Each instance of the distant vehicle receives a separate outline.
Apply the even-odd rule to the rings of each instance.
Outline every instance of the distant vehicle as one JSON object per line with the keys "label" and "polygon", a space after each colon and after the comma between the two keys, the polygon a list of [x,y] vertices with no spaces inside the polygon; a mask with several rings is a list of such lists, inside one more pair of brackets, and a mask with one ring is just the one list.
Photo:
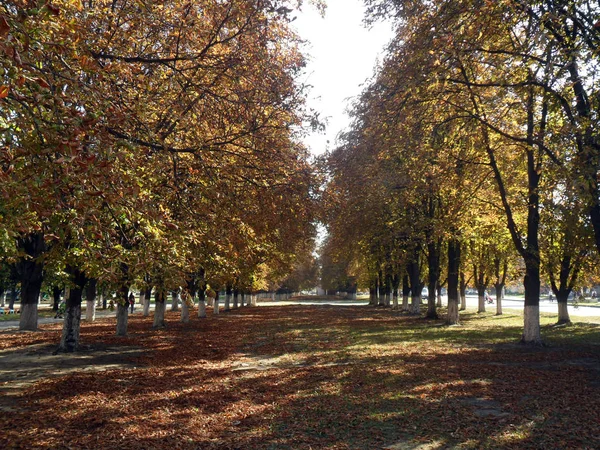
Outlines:
{"label": "distant vehicle", "polygon": [[422,289],[421,298],[424,299],[428,299],[429,293],[427,286]]}

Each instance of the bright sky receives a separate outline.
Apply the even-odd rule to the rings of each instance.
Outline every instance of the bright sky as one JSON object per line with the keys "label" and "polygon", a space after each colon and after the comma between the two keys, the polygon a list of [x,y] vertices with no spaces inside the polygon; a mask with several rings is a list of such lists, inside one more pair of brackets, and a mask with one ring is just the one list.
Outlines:
{"label": "bright sky", "polygon": [[384,47],[392,37],[391,25],[379,23],[369,30],[363,25],[364,9],[362,0],[327,0],[327,8],[325,18],[320,17],[316,9],[305,4],[304,9],[293,23],[302,38],[308,41],[306,51],[309,57],[306,82],[313,86],[308,101],[310,107],[320,112],[321,118],[328,118],[326,134],[311,134],[304,141],[314,155],[322,154],[327,148],[334,149],[336,135],[349,125],[349,119],[345,112],[352,98],[357,97],[362,91],[362,84],[372,75],[377,60],[382,58]]}

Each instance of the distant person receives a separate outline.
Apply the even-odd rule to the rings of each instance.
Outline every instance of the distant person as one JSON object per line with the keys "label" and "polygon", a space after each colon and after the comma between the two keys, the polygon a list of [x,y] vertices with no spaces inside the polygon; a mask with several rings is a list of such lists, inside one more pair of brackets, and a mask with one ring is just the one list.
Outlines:
{"label": "distant person", "polygon": [[134,294],[132,293],[131,292],[129,298],[130,312],[132,313],[134,312],[135,298]]}
{"label": "distant person", "polygon": [[493,299],[492,298],[488,293],[486,290],[485,293],[484,292],[486,302],[490,304],[493,303]]}

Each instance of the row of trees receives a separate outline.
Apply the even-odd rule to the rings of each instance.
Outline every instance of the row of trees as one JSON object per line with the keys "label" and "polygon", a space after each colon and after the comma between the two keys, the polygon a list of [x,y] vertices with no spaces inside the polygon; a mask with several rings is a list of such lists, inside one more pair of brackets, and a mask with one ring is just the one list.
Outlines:
{"label": "row of trees", "polygon": [[193,294],[205,289],[207,282],[216,289],[228,285],[244,291],[276,287],[294,266],[298,255],[310,254],[314,237],[313,220],[315,179],[305,150],[299,143],[303,127],[310,118],[304,104],[305,88],[296,81],[305,64],[297,36],[289,29],[289,5],[287,1],[263,0],[139,1],[135,0],[51,1],[19,0],[0,4],[0,214],[2,221],[0,240],[3,262],[17,274],[21,292],[21,330],[36,330],[38,298],[43,281],[70,286],[63,336],[64,349],[74,349],[77,339],[66,347],[65,336],[78,336],[82,289],[91,280],[109,284],[118,292],[119,322],[126,325],[128,293],[134,282],[141,290],[154,285],[158,303],[164,302],[164,293],[183,285]]}
{"label": "row of trees", "polygon": [[[502,283],[512,266],[524,274],[525,304],[523,342],[540,344],[539,304],[542,273],[546,273],[560,306],[560,321],[568,321],[566,301],[595,246],[600,249],[600,200],[597,177],[600,160],[600,143],[598,139],[598,104],[600,100],[599,59],[600,30],[598,5],[586,1],[454,0],[421,1],[367,0],[371,19],[394,17],[398,30],[376,75],[353,107],[353,127],[341,138],[341,145],[328,156],[327,219],[332,257],[369,280],[372,289],[397,290],[402,282],[403,292],[412,291],[413,312],[418,312],[423,284],[433,294],[443,283],[448,285],[448,322],[458,322],[458,290],[462,273],[469,272],[481,295],[483,286]],[[435,298],[430,294],[428,317],[437,316]]]}

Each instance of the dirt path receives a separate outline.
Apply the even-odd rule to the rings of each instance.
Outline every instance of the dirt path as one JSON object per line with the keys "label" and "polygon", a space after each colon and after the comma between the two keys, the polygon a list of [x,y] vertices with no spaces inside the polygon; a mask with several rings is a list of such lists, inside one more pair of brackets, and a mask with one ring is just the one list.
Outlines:
{"label": "dirt path", "polygon": [[32,346],[0,351],[0,411],[14,411],[18,406],[20,394],[30,386],[41,380],[52,377],[58,377],[77,372],[98,372],[116,369],[136,368],[131,360],[142,353],[142,349],[134,347],[115,347],[98,345],[90,346],[83,346],[77,353],[61,354],[53,355],[56,345],[38,344]]}

